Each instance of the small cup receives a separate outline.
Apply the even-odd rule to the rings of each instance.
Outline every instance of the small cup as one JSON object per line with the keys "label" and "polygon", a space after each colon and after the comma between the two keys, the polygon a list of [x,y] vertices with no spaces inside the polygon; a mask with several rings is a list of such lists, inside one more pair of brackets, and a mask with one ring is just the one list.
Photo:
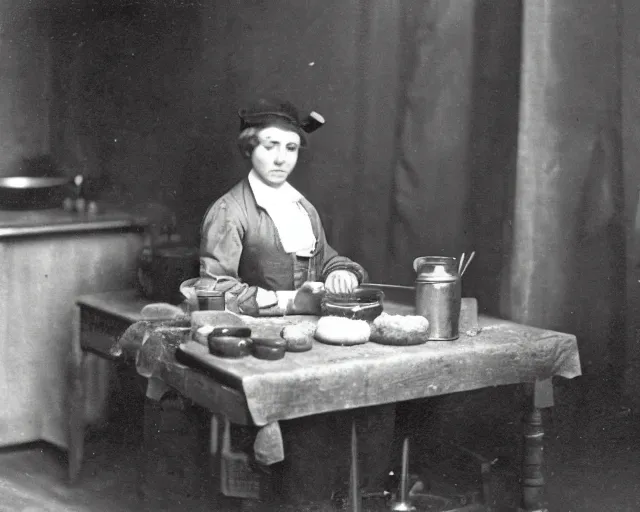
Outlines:
{"label": "small cup", "polygon": [[243,338],[232,336],[217,336],[209,335],[207,339],[209,351],[212,355],[227,358],[240,358],[249,355],[251,352],[252,343],[250,339]]}
{"label": "small cup", "polygon": [[284,358],[286,350],[286,341],[281,338],[261,338],[252,338],[252,355],[258,359],[271,360],[278,360]]}
{"label": "small cup", "polygon": [[218,327],[213,327],[211,334],[213,336],[226,336],[246,338],[250,338],[252,333],[251,329],[248,327],[226,326],[220,326]]}
{"label": "small cup", "polygon": [[198,307],[200,311],[225,311],[225,299],[224,292],[215,290],[197,290],[196,293],[198,301]]}

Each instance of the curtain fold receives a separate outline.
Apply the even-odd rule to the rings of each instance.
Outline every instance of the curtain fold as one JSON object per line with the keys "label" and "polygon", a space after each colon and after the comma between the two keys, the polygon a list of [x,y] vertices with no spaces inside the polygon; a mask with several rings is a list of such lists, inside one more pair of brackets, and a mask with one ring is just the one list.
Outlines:
{"label": "curtain fold", "polygon": [[349,210],[349,230],[351,254],[367,268],[372,280],[389,281],[390,214],[391,208],[390,192],[393,182],[393,167],[396,155],[400,97],[403,85],[401,78],[403,64],[404,41],[402,29],[403,19],[411,8],[411,2],[398,2],[394,0],[360,0],[360,36],[358,42],[357,110],[358,114],[355,141],[353,152],[356,167],[350,201],[342,207]]}
{"label": "curtain fold", "polygon": [[426,255],[456,256],[463,250],[466,233],[465,224],[465,212],[469,183],[468,160],[469,129],[471,108],[472,70],[475,2],[461,2],[446,0],[413,3],[412,15],[405,18],[404,33],[412,42],[414,51],[406,52],[410,67],[402,95],[402,114],[394,173],[391,213],[391,233],[390,274],[396,282],[411,283],[414,278],[412,262],[415,257]]}
{"label": "curtain fold", "polygon": [[620,128],[620,98],[619,7],[617,1],[581,0],[523,0],[523,41],[517,171],[513,201],[512,243],[501,303],[501,314],[520,322],[577,334],[585,371],[604,372],[614,360],[623,357],[618,351],[624,331],[624,239]]}
{"label": "curtain fold", "polygon": [[635,407],[640,407],[640,342],[640,320],[637,313],[640,309],[640,176],[638,170],[640,163],[640,97],[637,92],[640,88],[640,40],[637,36],[637,30],[640,25],[640,3],[635,0],[622,0],[623,21],[622,32],[622,71],[623,155],[625,199],[627,226],[627,333],[625,351],[626,377],[625,388]]}
{"label": "curtain fold", "polygon": [[[638,19],[640,11],[632,0],[329,0],[322,2],[286,1],[276,9],[267,2],[221,0],[191,4],[180,12],[184,41],[167,11],[150,9],[151,19],[136,18],[136,26],[163,37],[135,39],[145,51],[129,55],[130,41],[121,29],[124,14],[93,14],[77,46],[72,26],[60,19],[55,24],[69,39],[52,46],[58,97],[52,123],[63,161],[88,163],[105,184],[105,199],[121,190],[134,199],[174,200],[194,240],[206,207],[248,171],[235,147],[237,107],[259,94],[285,95],[304,111],[315,109],[327,118],[327,126],[313,135],[311,150],[304,153],[291,181],[317,206],[333,247],[365,265],[374,280],[409,285],[415,277],[411,264],[417,255],[478,253],[463,281],[465,295],[478,297],[481,311],[577,334],[585,366],[604,370],[612,359],[622,361],[625,249],[621,168],[620,74],[621,4]],[[638,52],[633,23],[625,28],[629,63]],[[633,117],[626,125],[626,151],[633,154],[637,145]],[[637,66],[628,72],[627,99],[631,106],[638,90],[632,77]],[[158,108],[158,116],[140,117],[135,100],[148,109]],[[77,77],[89,77],[100,94],[81,90],[84,82]],[[110,50],[104,53],[102,34],[112,34]],[[158,54],[170,67],[157,67]],[[131,109],[114,108],[126,99]],[[627,200],[637,192],[627,187]],[[636,170],[625,162],[630,177]]]}
{"label": "curtain fold", "polygon": [[479,297],[481,310],[525,323],[577,334],[585,371],[599,373],[624,367],[625,279],[624,193],[621,156],[620,63],[620,0],[529,0],[506,2],[436,0],[404,3],[402,31],[403,40],[398,136],[391,194],[388,280],[408,284],[414,279],[410,264],[414,257],[426,254],[458,255],[463,251],[477,250],[477,257],[464,281],[466,295]]}

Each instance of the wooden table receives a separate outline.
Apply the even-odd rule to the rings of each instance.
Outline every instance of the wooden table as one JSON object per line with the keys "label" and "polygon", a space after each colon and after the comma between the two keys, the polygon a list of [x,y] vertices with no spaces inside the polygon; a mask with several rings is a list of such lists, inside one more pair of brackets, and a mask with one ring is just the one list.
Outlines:
{"label": "wooden table", "polygon": [[[506,321],[480,317],[481,332],[475,336],[462,335],[454,342],[433,342],[413,347],[390,347],[370,343],[354,347],[337,347],[317,344],[312,351],[299,354],[288,353],[284,360],[269,362],[257,360],[251,357],[238,360],[225,360],[209,355],[206,348],[177,334],[150,334],[141,350],[138,367],[147,378],[177,391],[210,411],[224,415],[235,423],[264,427],[280,421],[335,411],[373,406],[509,384],[524,384],[530,387],[532,400],[526,412],[522,474],[522,510],[533,511],[542,510],[543,481],[541,468],[543,431],[541,409],[552,405],[551,376],[574,378],[581,373],[576,340],[573,335],[525,326]],[[178,362],[175,357],[178,350],[209,364],[209,372],[201,363],[199,371]],[[265,319],[248,319],[253,331],[270,322]],[[271,333],[279,331],[283,318],[264,330]],[[393,314],[394,304],[385,304],[385,309]]]}
{"label": "wooden table", "polygon": [[[100,377],[100,361],[104,362],[119,363],[122,358],[111,353],[111,349],[129,326],[143,319],[140,312],[150,301],[142,297],[137,290],[127,289],[79,296],[76,300],[73,321],[73,334],[69,372],[70,376],[68,393],[69,399],[68,421],[69,427],[68,447],[69,459],[69,481],[74,482],[77,478],[81,469],[84,447],[85,428],[95,414],[89,414],[88,409],[101,410],[106,399],[105,394],[109,392],[108,375]],[[103,393],[93,393],[89,384],[90,379],[94,382],[101,380],[96,386],[104,389]],[[131,367],[136,368],[132,362]]]}
{"label": "wooden table", "polygon": [[[499,385],[523,383],[530,386],[532,399],[526,414],[524,438],[525,444],[522,477],[522,509],[528,512],[542,510],[542,442],[544,434],[540,409],[552,405],[549,394],[539,393],[540,381],[556,375],[571,378],[581,374],[576,341],[572,335],[524,326],[505,321],[481,317],[481,333],[476,336],[463,335],[456,342],[435,342],[413,347],[391,347],[369,344],[357,347],[333,347],[317,344],[311,352],[287,355],[285,360],[273,362],[259,361],[251,358],[241,361],[219,361],[214,366],[217,378],[176,361],[176,349],[190,345],[192,354],[199,352],[204,360],[215,361],[205,350],[189,343],[188,328],[155,327],[152,322],[141,322],[138,370],[149,382],[149,397],[158,397],[168,388],[213,413],[226,416],[232,423],[262,427],[282,421],[349,408],[367,407]],[[132,321],[144,304],[131,291],[119,294],[82,299],[78,310],[86,309],[88,313],[112,316],[126,322]],[[332,365],[341,371],[328,373],[325,365],[319,365],[324,352],[331,353]],[[292,378],[298,382],[294,401],[285,388]],[[340,394],[340,401],[336,402],[336,389],[345,387],[346,382],[350,383],[346,392]],[[392,314],[394,305],[387,304],[385,309]],[[264,320],[248,319],[255,324]],[[269,330],[279,329],[277,322]],[[260,389],[269,389],[266,395]]]}

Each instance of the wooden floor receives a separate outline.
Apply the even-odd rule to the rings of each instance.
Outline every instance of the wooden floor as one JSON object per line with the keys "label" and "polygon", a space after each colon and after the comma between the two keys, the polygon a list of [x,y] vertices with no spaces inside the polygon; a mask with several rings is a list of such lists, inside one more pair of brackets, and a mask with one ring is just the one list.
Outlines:
{"label": "wooden floor", "polygon": [[[87,512],[128,511],[139,510],[140,506],[137,499],[135,465],[103,465],[98,472],[98,458],[87,463],[87,471],[80,485],[72,487],[66,485],[66,455],[61,451],[45,443],[35,443],[11,449],[4,449],[0,454],[0,511],[49,512]],[[106,461],[113,453],[108,446],[104,446],[108,451],[102,459]]]}
{"label": "wooden floor", "polygon": [[[96,432],[87,439],[87,451],[81,477],[76,485],[68,486],[66,482],[66,453],[43,442],[0,450],[0,512],[78,512],[205,511],[234,512],[239,509],[237,501],[219,497],[208,481],[197,478],[200,463],[196,461],[177,462],[183,473],[176,479],[166,467],[142,454],[135,436],[124,435]],[[553,512],[637,512],[640,508],[640,411],[625,409],[606,387],[591,385],[585,393],[575,382],[573,389],[558,394],[555,412],[547,417],[545,461],[549,510]],[[190,488],[173,485],[177,481],[200,481],[203,486]],[[494,430],[476,434],[476,439],[495,439]],[[184,429],[181,433],[188,444],[195,436]],[[144,467],[149,477],[140,485]]]}
{"label": "wooden floor", "polygon": [[135,446],[116,445],[112,439],[93,439],[88,444],[89,451],[80,480],[73,487],[66,484],[66,453],[45,443],[35,443],[0,451],[0,512],[127,512],[154,511],[209,511],[234,512],[239,509],[237,501],[213,495],[208,497],[206,491],[197,493],[161,485],[168,480],[166,475],[158,474],[157,483],[146,487],[147,495],[142,496],[140,483],[141,473],[140,469],[145,463]]}

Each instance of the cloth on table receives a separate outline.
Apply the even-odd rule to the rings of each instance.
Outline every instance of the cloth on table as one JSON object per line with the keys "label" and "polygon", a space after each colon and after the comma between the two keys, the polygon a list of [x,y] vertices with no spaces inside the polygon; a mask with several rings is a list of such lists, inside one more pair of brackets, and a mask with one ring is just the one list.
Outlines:
{"label": "cloth on table", "polygon": [[[143,336],[137,362],[139,373],[149,377],[159,377],[161,372],[178,371],[174,355],[177,347],[229,378],[244,393],[253,422],[259,427],[265,427],[278,421],[346,409],[364,407],[507,384],[532,383],[558,376],[572,378],[581,374],[577,342],[573,335],[521,325],[506,321],[482,318],[482,328],[476,336],[461,335],[458,340],[405,347],[396,347],[369,343],[353,347],[335,347],[316,343],[311,351],[300,353],[288,353],[283,360],[267,362],[250,357],[239,359],[217,358],[209,354],[207,348],[165,327],[138,326],[138,336],[151,328],[151,332]],[[283,326],[305,319],[313,321],[314,317],[257,318],[243,316],[256,335],[277,336]],[[261,433],[255,449],[263,461],[282,461],[282,446],[275,429]]]}
{"label": "cloth on table", "polygon": [[[256,425],[265,425],[270,422],[349,408],[364,407],[501,385],[537,382],[556,376],[572,378],[582,374],[575,336],[498,320],[490,320],[475,337],[463,334],[456,341],[430,341],[422,345],[399,347],[371,343],[350,347],[338,347],[315,343],[311,351],[300,353],[288,353],[284,359],[266,362],[249,357],[238,360],[216,358],[210,355],[205,347],[190,341],[180,346],[182,350],[205,365],[209,365],[231,382],[238,382],[247,399],[248,408]],[[249,326],[270,325],[268,319],[254,319]]]}
{"label": "cloth on table", "polygon": [[[159,376],[165,362],[174,360],[175,351],[180,344],[189,338],[191,330],[190,323],[185,323],[184,319],[169,321],[140,321],[130,326],[121,337],[118,344],[129,357],[134,357],[138,373],[148,379],[146,397],[158,402],[171,388]],[[257,461],[262,464],[268,465],[283,461],[284,453],[282,434],[278,422],[272,422],[261,426],[254,442],[254,454]]]}
{"label": "cloth on table", "polygon": [[155,319],[143,320],[130,325],[122,335],[110,349],[110,353],[115,356],[122,356],[127,360],[136,360],[140,350],[147,338],[150,332],[154,330],[165,330],[169,332],[181,333],[185,333],[191,329],[190,317],[184,316],[168,319]]}
{"label": "cloth on table", "polygon": [[264,465],[270,465],[284,460],[284,453],[282,433],[278,422],[272,422],[259,429],[254,442],[253,447],[254,456],[257,462]]}

